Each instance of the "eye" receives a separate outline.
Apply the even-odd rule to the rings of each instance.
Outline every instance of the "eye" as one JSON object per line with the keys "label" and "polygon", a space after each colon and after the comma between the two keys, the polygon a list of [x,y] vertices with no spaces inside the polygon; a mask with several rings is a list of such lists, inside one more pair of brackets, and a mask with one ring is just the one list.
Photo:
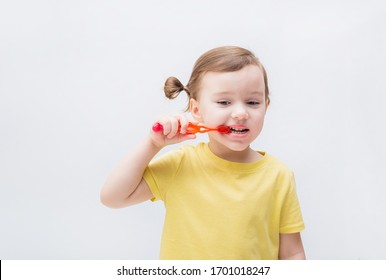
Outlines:
{"label": "eye", "polygon": [[217,104],[224,106],[231,104],[230,103],[230,101],[226,100],[221,100],[217,101]]}
{"label": "eye", "polygon": [[260,104],[260,102],[256,100],[249,100],[251,101],[247,101],[248,106],[249,105],[256,106]]}

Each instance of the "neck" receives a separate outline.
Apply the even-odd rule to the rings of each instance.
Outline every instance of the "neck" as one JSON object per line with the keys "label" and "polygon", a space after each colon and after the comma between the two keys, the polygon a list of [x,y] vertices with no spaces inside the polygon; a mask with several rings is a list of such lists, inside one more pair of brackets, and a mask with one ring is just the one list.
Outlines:
{"label": "neck", "polygon": [[231,150],[225,147],[220,147],[217,145],[212,144],[214,143],[209,142],[208,146],[212,153],[221,158],[228,161],[244,163],[249,163],[257,161],[262,158],[261,154],[255,151],[248,146],[245,150],[239,151],[237,151]]}

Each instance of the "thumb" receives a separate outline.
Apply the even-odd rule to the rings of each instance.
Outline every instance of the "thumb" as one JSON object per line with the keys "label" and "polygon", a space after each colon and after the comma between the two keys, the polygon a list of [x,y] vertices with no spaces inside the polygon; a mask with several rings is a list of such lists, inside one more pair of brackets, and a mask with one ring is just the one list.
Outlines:
{"label": "thumb", "polygon": [[179,139],[181,142],[184,141],[196,139],[196,135],[194,134],[180,134],[179,137]]}

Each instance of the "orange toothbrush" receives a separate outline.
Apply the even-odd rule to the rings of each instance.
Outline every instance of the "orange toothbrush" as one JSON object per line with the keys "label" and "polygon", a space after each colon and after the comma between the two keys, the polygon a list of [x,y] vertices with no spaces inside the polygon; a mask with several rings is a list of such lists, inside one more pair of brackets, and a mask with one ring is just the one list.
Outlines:
{"label": "orange toothbrush", "polygon": [[[190,122],[188,123],[187,132],[185,133],[189,134],[204,133],[212,131],[217,131],[220,133],[225,134],[230,133],[230,129],[228,126],[222,125],[221,125],[216,128],[209,128],[205,126],[193,124],[193,123]],[[153,125],[152,130],[155,132],[159,132],[163,131],[163,126],[159,123],[157,123]],[[180,130],[180,124],[178,130],[179,132]]]}

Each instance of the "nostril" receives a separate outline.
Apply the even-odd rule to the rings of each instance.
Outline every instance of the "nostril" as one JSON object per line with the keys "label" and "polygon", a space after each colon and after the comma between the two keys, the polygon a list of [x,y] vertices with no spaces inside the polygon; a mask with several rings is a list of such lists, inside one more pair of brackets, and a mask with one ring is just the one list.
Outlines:
{"label": "nostril", "polygon": [[247,112],[235,112],[233,113],[232,114],[232,118],[239,119],[247,119],[249,116]]}

